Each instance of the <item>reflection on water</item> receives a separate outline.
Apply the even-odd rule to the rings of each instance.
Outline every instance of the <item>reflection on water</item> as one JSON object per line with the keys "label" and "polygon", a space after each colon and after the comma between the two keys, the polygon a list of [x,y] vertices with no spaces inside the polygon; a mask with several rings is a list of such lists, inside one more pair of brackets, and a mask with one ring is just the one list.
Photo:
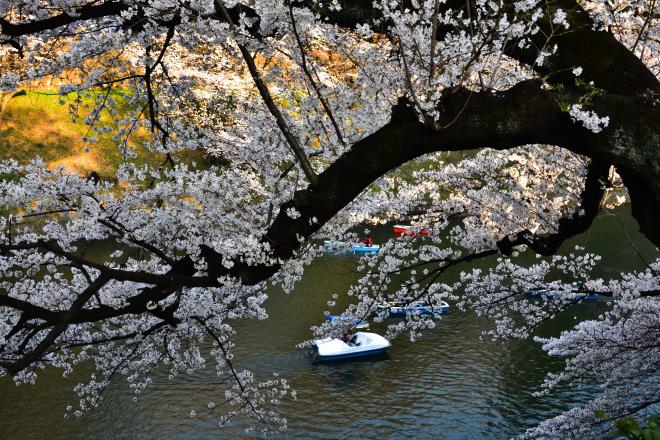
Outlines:
{"label": "reflection on water", "polygon": [[[284,402],[281,409],[289,420],[289,430],[281,437],[327,439],[345,438],[360,439],[445,438],[449,439],[508,438],[543,420],[586,400],[594,389],[575,390],[560,388],[544,398],[533,398],[547,372],[561,369],[562,359],[547,358],[536,343],[529,341],[498,343],[480,339],[481,332],[490,325],[487,321],[454,308],[415,344],[396,340],[387,355],[366,360],[326,364],[318,363],[306,352],[294,346],[310,336],[309,326],[319,323],[329,295],[343,291],[359,277],[353,272],[354,260],[344,257],[324,257],[312,264],[293,294],[286,295],[273,291],[268,302],[270,319],[260,322],[245,322],[238,325],[240,366],[267,376],[276,371],[289,380],[298,392],[298,400]],[[121,381],[110,389],[100,408],[79,420],[63,420],[64,408],[75,400],[71,389],[75,380],[63,379],[58,371],[46,371],[39,377],[37,385],[16,387],[7,379],[0,380],[0,439],[186,439],[251,438],[255,436],[244,432],[245,421],[236,420],[220,430],[216,425],[220,414],[205,407],[209,401],[219,402],[224,398],[214,371],[204,371],[170,381],[164,373],[155,375],[153,385],[135,403]],[[616,220],[602,216],[591,231],[566,245],[584,244],[604,256],[600,276],[609,277],[641,265],[626,241]],[[607,307],[604,302],[576,306],[541,330],[543,334],[556,334],[579,320],[595,316]],[[635,241],[650,258],[658,253],[636,234]],[[194,419],[187,416],[193,408],[198,412]],[[480,265],[485,268],[491,261],[481,261]]]}

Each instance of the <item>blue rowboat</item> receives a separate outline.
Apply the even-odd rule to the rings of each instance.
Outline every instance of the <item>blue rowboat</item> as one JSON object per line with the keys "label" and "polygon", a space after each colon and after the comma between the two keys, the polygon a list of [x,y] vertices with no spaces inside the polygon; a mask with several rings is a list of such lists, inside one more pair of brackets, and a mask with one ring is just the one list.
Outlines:
{"label": "blue rowboat", "polygon": [[407,304],[405,303],[399,303],[387,302],[378,307],[381,309],[385,309],[388,311],[388,315],[396,317],[401,316],[417,314],[437,316],[448,313],[449,309],[449,304],[442,300],[438,305],[433,306],[423,301],[413,301]]}
{"label": "blue rowboat", "polygon": [[329,338],[315,341],[314,344],[320,361],[330,361],[347,359],[371,356],[383,353],[391,346],[390,342],[386,339],[378,334],[365,332],[356,332],[348,342],[338,338]]}
{"label": "blue rowboat", "polygon": [[379,252],[381,246],[377,245],[368,246],[360,244],[354,244],[352,248],[352,252],[355,254],[368,253],[375,253]]}
{"label": "blue rowboat", "polygon": [[324,240],[324,253],[331,255],[352,254],[378,253],[381,247],[378,245],[367,246],[361,243],[345,243],[329,240]]}
{"label": "blue rowboat", "polygon": [[328,315],[326,319],[329,322],[339,321],[343,321],[349,323],[353,326],[358,329],[366,329],[369,327],[369,323],[363,320],[356,317],[344,315]]}

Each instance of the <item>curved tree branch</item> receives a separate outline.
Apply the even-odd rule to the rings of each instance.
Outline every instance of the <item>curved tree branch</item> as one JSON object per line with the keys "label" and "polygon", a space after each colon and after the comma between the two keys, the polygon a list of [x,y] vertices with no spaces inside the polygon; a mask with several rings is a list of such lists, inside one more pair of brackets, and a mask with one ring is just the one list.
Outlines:
{"label": "curved tree branch", "polygon": [[[481,148],[507,149],[518,146],[537,143],[554,145],[622,167],[635,166],[650,192],[660,195],[660,109],[653,106],[640,104],[632,98],[613,95],[603,95],[594,99],[594,107],[604,114],[610,115],[612,123],[600,133],[595,134],[575,123],[556,101],[561,98],[554,93],[540,88],[539,82],[532,80],[521,83],[506,91],[493,94],[485,92],[478,93],[462,90],[445,100],[441,122],[456,120],[448,128],[438,131],[431,129],[420,123],[412,109],[402,100],[394,110],[391,121],[379,130],[358,142],[320,175],[318,187],[297,192],[293,200],[285,204],[269,229],[266,238],[273,248],[276,258],[290,258],[299,246],[298,236],[308,237],[357,196],[372,182],[380,176],[406,162],[427,153],[439,151],[454,151]],[[652,241],[660,244],[660,234],[651,223],[645,231]],[[302,215],[297,219],[290,219],[286,214],[286,208],[295,208]]]}

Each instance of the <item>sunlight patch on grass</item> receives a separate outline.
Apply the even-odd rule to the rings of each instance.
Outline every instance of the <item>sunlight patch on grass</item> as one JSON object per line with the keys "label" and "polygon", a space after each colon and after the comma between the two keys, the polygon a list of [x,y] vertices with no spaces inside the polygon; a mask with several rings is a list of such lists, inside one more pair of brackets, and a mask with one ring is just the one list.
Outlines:
{"label": "sunlight patch on grass", "polygon": [[[0,117],[0,160],[13,158],[22,163],[27,163],[39,156],[52,168],[63,165],[67,170],[82,174],[88,174],[93,171],[104,177],[113,178],[118,167],[124,160],[117,141],[113,139],[110,134],[101,135],[96,142],[90,144],[83,141],[84,136],[95,136],[82,121],[72,119],[68,105],[59,103],[61,97],[55,93],[44,91],[29,91],[19,93],[10,99]],[[164,162],[164,154],[151,152],[144,147],[150,136],[148,130],[141,128],[128,140],[137,156],[130,161],[139,165],[147,164],[157,166]],[[204,160],[203,152],[180,152],[174,156],[185,163],[195,160],[199,163]],[[128,111],[128,106],[121,106],[121,92],[115,92],[113,97],[118,101],[123,111]],[[104,111],[101,121],[108,122],[109,118]],[[92,98],[86,98],[91,105]]]}

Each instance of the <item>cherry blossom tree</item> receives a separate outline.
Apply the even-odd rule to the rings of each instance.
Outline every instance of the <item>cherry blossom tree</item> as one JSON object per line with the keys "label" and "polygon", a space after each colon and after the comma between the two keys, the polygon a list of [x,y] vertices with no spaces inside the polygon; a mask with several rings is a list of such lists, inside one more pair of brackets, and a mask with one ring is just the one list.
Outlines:
{"label": "cherry blossom tree", "polygon": [[[360,260],[363,278],[346,293],[355,299],[347,312],[381,321],[376,305],[385,300],[409,301],[422,298],[434,305],[447,297],[494,320],[493,338],[530,337],[535,328],[576,301],[569,282],[549,281],[553,272],[612,298],[612,310],[555,338],[540,340],[548,354],[568,357],[564,372],[546,378],[547,391],[560,382],[599,381],[604,391],[590,403],[539,425],[527,436],[596,436],[609,427],[597,411],[614,420],[658,404],[660,259],[648,262],[646,269],[611,280],[597,279],[591,274],[600,257],[578,247],[569,256],[557,253],[562,242],[586,230],[602,208],[629,200],[641,231],[656,245],[660,244],[660,145],[658,5],[655,0],[394,1],[164,0],[0,0],[0,85],[6,94],[45,78],[59,78],[61,101],[89,127],[89,149],[100,136],[112,136],[125,158],[116,175],[94,180],[47,166],[39,157],[28,163],[6,161],[0,165],[0,374],[19,382],[35,382],[38,369],[51,365],[69,375],[81,361],[93,364],[96,372],[75,390],[81,399],[75,415],[96,406],[113,377],[123,376],[137,395],[148,386],[153,368],[167,368],[172,376],[212,366],[227,381],[221,424],[237,415],[250,415],[265,432],[286,428],[286,420],[273,406],[293,393],[284,377],[259,378],[234,366],[234,322],[266,318],[264,285],[275,282],[290,290],[320,250],[319,239],[340,237],[356,226],[389,222],[413,211],[415,225],[432,231],[424,242],[412,236],[388,242],[378,255]],[[446,284],[441,276],[450,267],[496,253],[500,256],[489,272],[465,272],[458,283]],[[142,128],[151,131],[146,147],[164,158],[161,167],[137,165],[131,135]],[[390,337],[407,332],[413,340],[434,321],[414,315],[387,328]],[[185,164],[174,159],[175,152],[201,149],[211,164]],[[523,295],[528,289],[544,287],[561,293],[554,301],[534,301]],[[90,259],[87,248],[102,240],[114,249],[104,262]],[[539,255],[538,263],[527,267],[515,259],[526,248]],[[318,334],[336,334],[341,328],[326,323],[313,329]],[[405,176],[397,169],[411,162],[415,171]]]}

